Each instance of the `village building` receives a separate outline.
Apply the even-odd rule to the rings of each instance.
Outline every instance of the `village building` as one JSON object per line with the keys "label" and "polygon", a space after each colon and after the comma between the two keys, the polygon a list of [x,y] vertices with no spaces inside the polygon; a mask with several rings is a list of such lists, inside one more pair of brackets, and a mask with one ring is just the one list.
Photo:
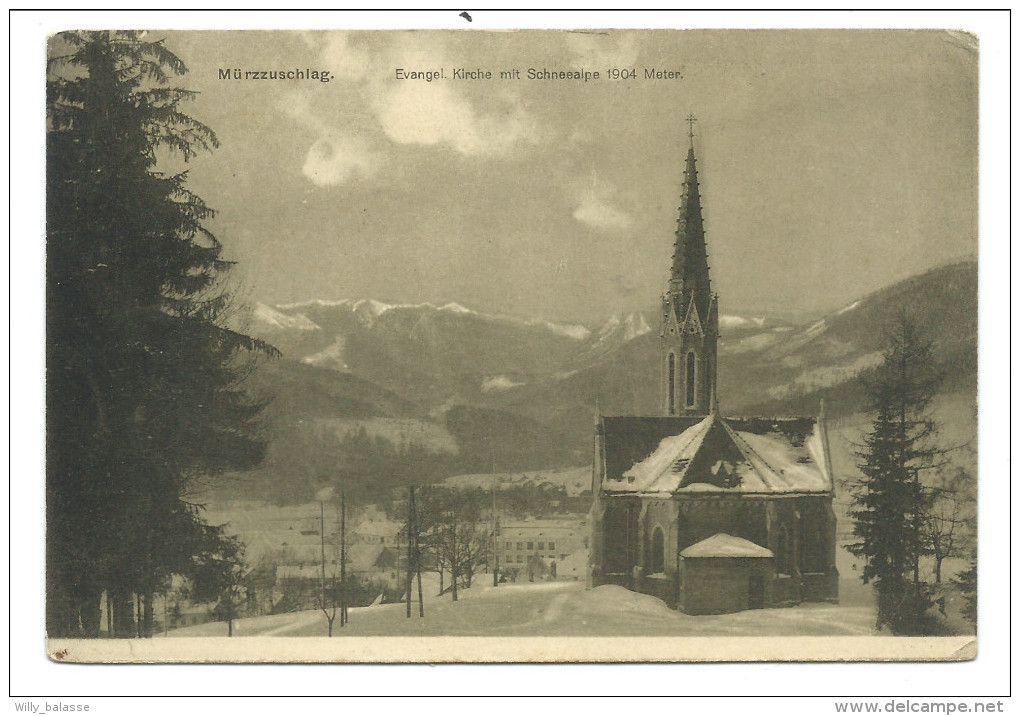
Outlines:
{"label": "village building", "polygon": [[593,481],[591,580],[593,585],[614,584],[658,597],[689,614],[721,613],[815,601],[838,601],[832,471],[824,417],[724,417],[719,410],[716,387],[719,326],[719,296],[712,293],[692,130],[687,154],[671,272],[661,306],[660,352],[662,416],[597,416]]}
{"label": "village building", "polygon": [[583,521],[565,520],[531,520],[501,523],[497,540],[497,548],[501,570],[504,574],[514,572],[535,578],[564,578],[577,576],[573,571],[563,572],[562,564],[579,554],[587,554],[588,536]]}

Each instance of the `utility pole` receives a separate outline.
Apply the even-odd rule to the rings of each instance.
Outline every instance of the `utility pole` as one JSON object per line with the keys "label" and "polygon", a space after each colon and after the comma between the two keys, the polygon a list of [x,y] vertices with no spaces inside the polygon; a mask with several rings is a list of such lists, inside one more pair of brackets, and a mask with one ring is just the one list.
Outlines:
{"label": "utility pole", "polygon": [[320,592],[321,596],[321,605],[324,612],[327,608],[326,603],[326,576],[325,553],[324,518],[324,501],[320,499],[320,536],[321,558],[321,588]]}
{"label": "utility pole", "polygon": [[[420,527],[416,522],[413,534],[413,541],[414,545],[413,549],[415,570],[417,577],[417,582],[419,609],[419,617],[424,618],[423,592],[422,587],[420,549],[418,535]],[[411,510],[412,514],[417,515],[416,507],[414,504],[414,495],[412,486],[410,495],[412,504]],[[409,542],[412,538],[409,533]]]}
{"label": "utility pole", "polygon": [[407,526],[408,532],[406,560],[407,562],[407,571],[406,586],[407,590],[406,599],[406,617],[411,618],[412,585],[413,569],[413,540],[412,536],[414,528],[414,485],[408,487],[408,507]]}
{"label": "utility pole", "polygon": [[340,502],[340,516],[341,520],[340,541],[340,584],[341,618],[340,623],[341,627],[345,626],[348,620],[348,603],[346,576],[346,512],[345,493],[341,491]]}
{"label": "utility pole", "polygon": [[493,586],[497,588],[499,581],[499,564],[497,534],[496,501],[496,497],[498,478],[496,473],[495,456],[495,446],[490,432],[490,444],[492,456],[492,482],[491,486],[492,498],[490,527],[491,531],[491,540],[493,563]]}

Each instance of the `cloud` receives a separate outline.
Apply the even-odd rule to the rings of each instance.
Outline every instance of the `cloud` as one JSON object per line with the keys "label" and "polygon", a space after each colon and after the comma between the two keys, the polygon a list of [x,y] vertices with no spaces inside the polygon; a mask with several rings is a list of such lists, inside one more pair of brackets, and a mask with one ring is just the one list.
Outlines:
{"label": "cloud", "polygon": [[519,145],[536,141],[535,124],[522,107],[518,96],[509,92],[492,92],[492,86],[486,86],[485,96],[490,102],[488,109],[481,108],[462,90],[451,84],[450,74],[453,68],[463,66],[441,37],[422,33],[407,33],[391,37],[389,42],[380,49],[379,63],[388,68],[402,68],[433,71],[446,67],[447,79],[428,82],[417,80],[395,80],[390,69],[386,76],[369,83],[368,89],[372,92],[372,107],[379,125],[387,137],[394,143],[444,147],[467,156],[498,155],[506,154]]}
{"label": "cloud", "polygon": [[317,135],[307,152],[302,167],[302,174],[315,185],[320,187],[340,185],[358,177],[369,177],[385,162],[383,154],[372,146],[368,139],[342,131],[323,120],[317,112],[313,110],[306,97],[297,92],[283,99],[281,110]]}
{"label": "cloud", "polygon": [[351,43],[350,36],[346,33],[330,34],[322,50],[322,57],[327,66],[331,68],[335,76],[342,81],[359,82],[366,78],[372,65],[370,54],[362,47]]}
{"label": "cloud", "polygon": [[468,100],[445,85],[419,82],[405,82],[379,95],[374,104],[377,118],[383,131],[390,140],[398,144],[445,145],[462,154],[470,156],[507,153],[520,143],[534,141],[534,134],[529,131],[530,123],[519,108],[513,107],[503,114],[480,114]]}
{"label": "cloud", "polygon": [[596,169],[592,167],[590,175],[586,180],[578,179],[572,182],[568,191],[577,206],[572,215],[577,220],[591,227],[605,231],[629,229],[634,223],[630,215],[616,206],[617,189],[612,182],[600,176]]}
{"label": "cloud", "polygon": [[[453,68],[466,64],[441,36],[418,32],[384,33],[334,32],[304,34],[305,43],[317,50],[323,66],[331,69],[337,80],[327,95],[320,87],[293,91],[281,105],[282,111],[313,132],[314,138],[307,151],[302,169],[305,176],[317,186],[332,186],[374,175],[395,147],[416,145],[450,151],[467,157],[508,156],[521,147],[539,143],[538,124],[524,107],[518,92],[504,89],[473,95],[474,85],[459,85],[448,79]],[[430,82],[419,80],[396,80],[393,67],[421,71],[447,70],[447,79]]]}
{"label": "cloud", "polygon": [[610,205],[595,199],[589,199],[581,204],[573,213],[573,217],[579,221],[595,228],[604,230],[627,229],[632,225],[633,221],[628,214]]}
{"label": "cloud", "polygon": [[342,184],[356,176],[371,176],[381,163],[378,156],[367,148],[365,142],[356,138],[324,137],[319,138],[309,149],[301,172],[317,186],[332,186]]}

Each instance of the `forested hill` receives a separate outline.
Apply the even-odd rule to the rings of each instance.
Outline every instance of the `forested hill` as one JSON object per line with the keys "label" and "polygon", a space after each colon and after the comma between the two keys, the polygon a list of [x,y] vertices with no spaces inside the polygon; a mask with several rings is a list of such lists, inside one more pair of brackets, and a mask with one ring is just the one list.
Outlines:
{"label": "forested hill", "polygon": [[[253,330],[283,350],[284,358],[259,370],[253,381],[260,394],[273,396],[265,424],[272,437],[267,464],[226,489],[283,502],[308,500],[323,479],[343,481],[350,493],[367,498],[411,482],[424,483],[459,474],[489,472],[494,460],[500,470],[539,470],[583,465],[589,461],[596,400],[604,414],[658,414],[660,389],[658,337],[653,313],[616,316],[595,328],[484,315],[456,305],[395,306],[374,301],[325,301],[259,308]],[[935,352],[945,373],[944,395],[975,396],[977,345],[977,262],[960,262],[902,281],[799,326],[757,317],[725,317],[720,340],[719,407],[727,414],[816,414],[822,397],[832,418],[856,413],[861,407],[861,376],[879,362],[883,332],[890,318],[907,310],[935,345]]]}

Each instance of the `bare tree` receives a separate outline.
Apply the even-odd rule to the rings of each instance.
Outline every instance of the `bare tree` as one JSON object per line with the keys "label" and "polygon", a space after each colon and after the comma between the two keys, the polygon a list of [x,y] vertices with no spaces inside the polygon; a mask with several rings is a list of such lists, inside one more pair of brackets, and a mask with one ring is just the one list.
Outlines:
{"label": "bare tree", "polygon": [[485,564],[488,534],[484,525],[480,525],[481,513],[481,501],[477,494],[441,488],[431,488],[423,494],[417,514],[420,525],[421,542],[429,553],[440,576],[440,594],[443,590],[443,571],[448,570],[451,576],[451,589],[453,602],[458,600],[458,588],[462,583],[469,587],[476,571]]}
{"label": "bare tree", "polygon": [[338,563],[334,561],[327,577],[317,595],[316,600],[318,606],[326,618],[328,627],[328,636],[332,638],[334,622],[341,604],[340,591],[340,586],[338,582]]}
{"label": "bare tree", "polygon": [[973,547],[976,522],[975,499],[972,488],[973,478],[964,468],[959,467],[947,475],[942,473],[926,489],[929,494],[929,504],[922,521],[922,536],[925,551],[934,558],[934,584],[942,584],[942,562],[948,558],[963,557],[969,554]]}

